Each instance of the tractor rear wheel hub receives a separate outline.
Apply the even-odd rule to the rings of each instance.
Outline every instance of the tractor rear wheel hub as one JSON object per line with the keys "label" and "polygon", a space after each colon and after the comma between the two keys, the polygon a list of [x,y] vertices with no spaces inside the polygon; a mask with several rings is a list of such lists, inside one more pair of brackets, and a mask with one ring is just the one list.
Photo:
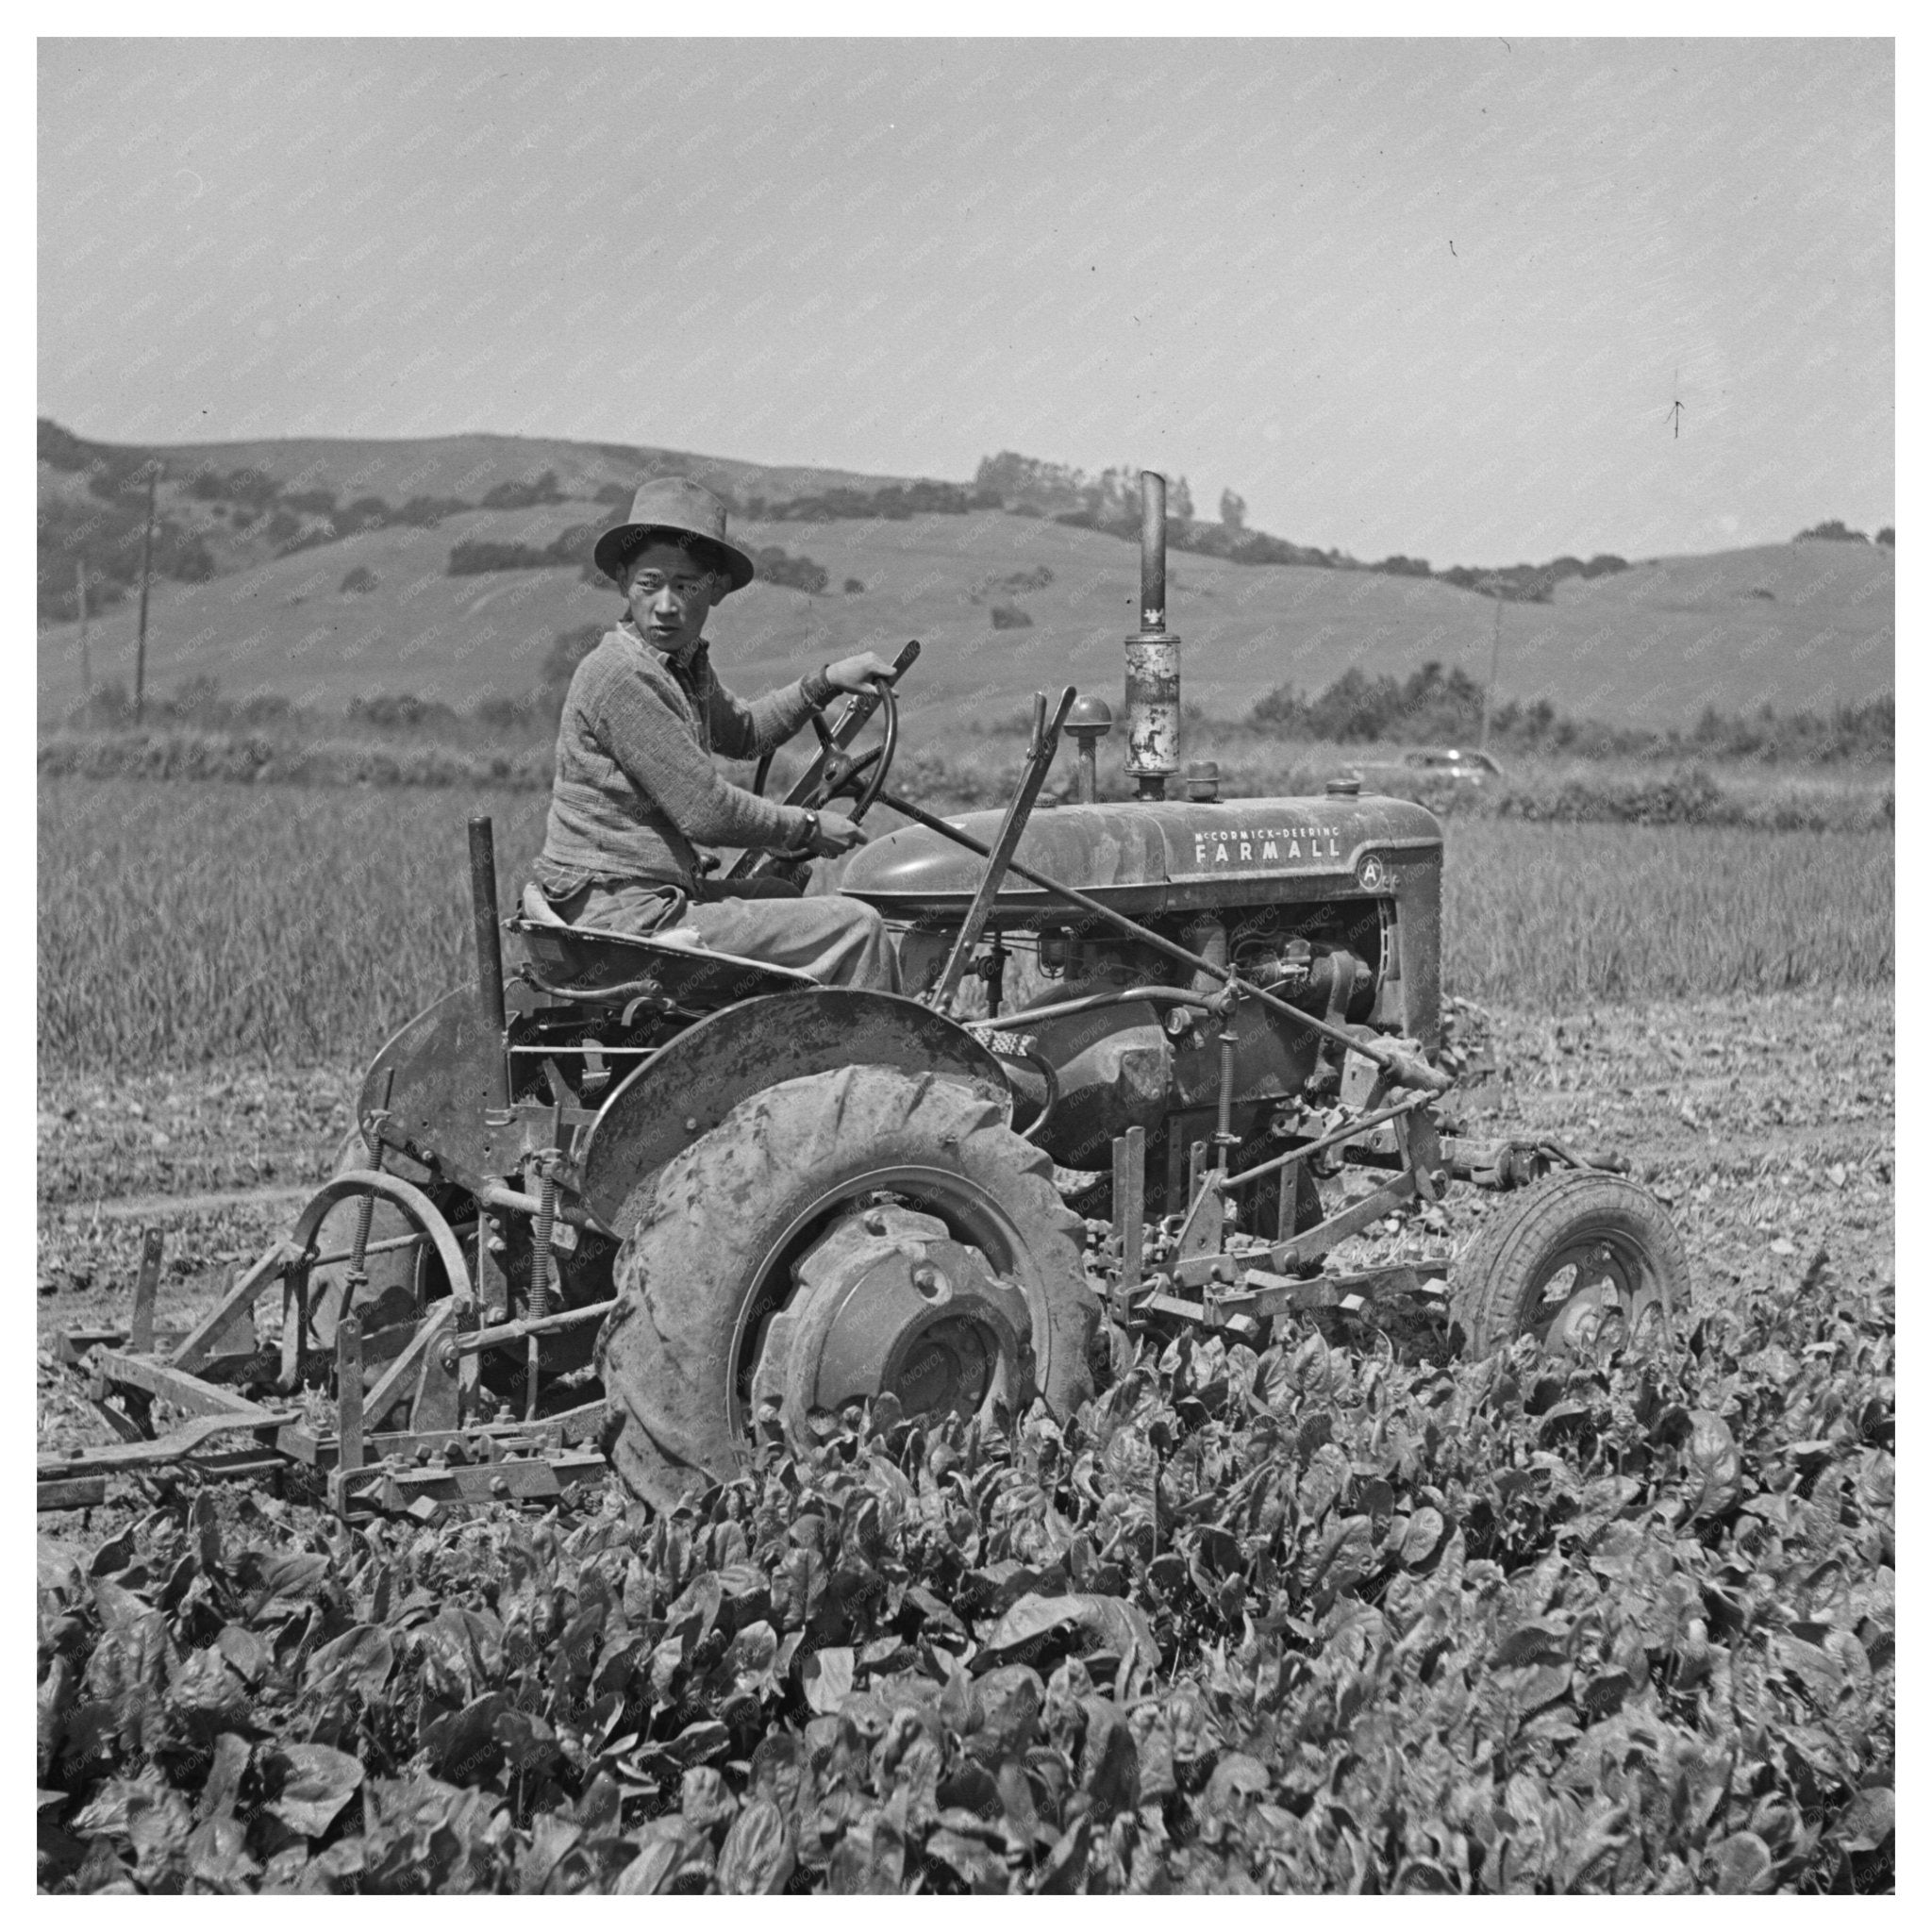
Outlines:
{"label": "tractor rear wheel hub", "polygon": [[847,1215],[820,1239],[794,1268],[796,1293],[771,1320],[759,1341],[751,1387],[755,1408],[775,1401],[794,1428],[809,1414],[891,1393],[907,1414],[974,1414],[997,1391],[1017,1407],[1033,1392],[1031,1318],[1023,1291],[993,1274],[979,1251],[958,1243],[942,1220],[907,1208],[888,1206]]}

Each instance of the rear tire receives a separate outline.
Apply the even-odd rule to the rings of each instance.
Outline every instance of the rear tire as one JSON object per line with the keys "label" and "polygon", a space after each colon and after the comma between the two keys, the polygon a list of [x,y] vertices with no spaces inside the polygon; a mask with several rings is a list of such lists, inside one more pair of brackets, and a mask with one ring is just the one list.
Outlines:
{"label": "rear tire", "polygon": [[1628,1178],[1594,1171],[1574,1170],[1556,1174],[1507,1199],[1454,1270],[1453,1323],[1467,1356],[1490,1356],[1525,1334],[1536,1334],[1550,1348],[1592,1355],[1617,1347],[1651,1353],[1666,1344],[1678,1310],[1689,1303],[1689,1266],[1682,1241],[1661,1202]]}
{"label": "rear tire", "polygon": [[993,1104],[953,1081],[880,1067],[853,1067],[786,1081],[745,1101],[648,1181],[652,1205],[619,1255],[614,1275],[619,1301],[598,1342],[598,1360],[616,1429],[609,1454],[626,1486],[656,1507],[668,1507],[695,1483],[727,1479],[742,1466],[749,1445],[751,1369],[769,1318],[795,1300],[790,1266],[813,1239],[883,1192],[938,1218],[1023,1295],[1031,1326],[1032,1387],[1057,1414],[1066,1415],[1091,1392],[1090,1353],[1100,1307],[1084,1276],[1079,1219],[1059,1202],[1048,1157],[1008,1127]]}

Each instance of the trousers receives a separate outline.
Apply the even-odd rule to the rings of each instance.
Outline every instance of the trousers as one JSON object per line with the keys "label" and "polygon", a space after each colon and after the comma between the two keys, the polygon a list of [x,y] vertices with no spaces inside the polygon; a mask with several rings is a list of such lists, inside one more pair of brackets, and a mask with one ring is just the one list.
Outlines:
{"label": "trousers", "polygon": [[705,882],[694,898],[677,886],[637,880],[591,883],[562,896],[545,893],[554,908],[572,925],[645,935],[694,934],[708,949],[803,972],[823,984],[895,992],[901,990],[896,952],[880,913],[858,900],[839,896],[803,897],[781,881]]}

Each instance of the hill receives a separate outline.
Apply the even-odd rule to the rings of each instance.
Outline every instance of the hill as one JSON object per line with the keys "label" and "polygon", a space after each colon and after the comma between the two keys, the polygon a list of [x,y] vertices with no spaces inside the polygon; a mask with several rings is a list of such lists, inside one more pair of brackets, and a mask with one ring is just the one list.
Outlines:
{"label": "hill", "polygon": [[[906,481],[612,445],[478,436],[401,442],[271,441],[169,449],[161,505],[178,543],[204,546],[202,582],[158,581],[150,608],[148,691],[158,695],[208,676],[234,698],[267,692],[338,710],[355,697],[403,691],[467,708],[485,697],[525,695],[557,633],[616,614],[615,594],[571,565],[450,576],[448,556],[462,541],[551,545],[575,526],[603,526],[641,474],[680,468],[748,501]],[[1035,517],[981,511],[886,520],[733,522],[741,541],[808,555],[828,573],[827,595],[758,583],[720,608],[711,628],[726,678],[756,691],[842,651],[925,643],[915,699],[929,729],[1010,715],[1035,688],[1066,682],[1115,695],[1137,588],[1133,549],[1111,535]],[[1825,709],[1891,690],[1893,551],[1864,544],[1816,541],[1730,553],[1655,559],[1611,575],[1558,582],[1549,601],[1502,604],[1499,696],[1634,725],[1688,725],[1702,710]],[[1319,691],[1350,666],[1404,674],[1429,658],[1486,675],[1498,605],[1438,578],[1182,556],[1170,558],[1170,616],[1183,638],[1184,692],[1191,706],[1233,717],[1285,682]],[[82,695],[75,624],[54,623],[40,633],[38,708],[43,724],[62,718]],[[93,675],[131,683],[134,600],[126,597],[92,622]],[[100,491],[82,472],[44,459],[42,505],[71,520],[104,514]],[[276,509],[261,515],[192,479],[244,473],[267,478]],[[379,496],[391,520],[358,529],[356,503]],[[105,510],[139,519],[125,485]],[[456,508],[495,493],[501,508]],[[418,521],[392,520],[414,502]]]}

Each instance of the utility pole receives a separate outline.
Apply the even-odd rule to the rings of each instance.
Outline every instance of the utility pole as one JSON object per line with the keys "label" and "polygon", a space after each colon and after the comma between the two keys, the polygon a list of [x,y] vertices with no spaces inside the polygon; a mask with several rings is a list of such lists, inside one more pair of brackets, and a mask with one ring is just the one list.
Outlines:
{"label": "utility pole", "polygon": [[1494,623],[1492,634],[1492,644],[1489,674],[1484,691],[1478,749],[1487,754],[1494,691],[1498,669],[1503,605],[1503,588],[1500,580],[1491,579],[1491,592],[1495,600]]}
{"label": "utility pole", "polygon": [[138,625],[134,702],[136,725],[143,722],[145,655],[152,547],[156,516],[156,492],[160,465],[158,460],[151,464],[148,486],[147,511],[143,537]]}
{"label": "utility pole", "polygon": [[83,553],[76,558],[76,593],[79,626],[79,653],[83,685],[83,703],[92,702],[94,689],[91,667],[89,618],[85,558]]}

